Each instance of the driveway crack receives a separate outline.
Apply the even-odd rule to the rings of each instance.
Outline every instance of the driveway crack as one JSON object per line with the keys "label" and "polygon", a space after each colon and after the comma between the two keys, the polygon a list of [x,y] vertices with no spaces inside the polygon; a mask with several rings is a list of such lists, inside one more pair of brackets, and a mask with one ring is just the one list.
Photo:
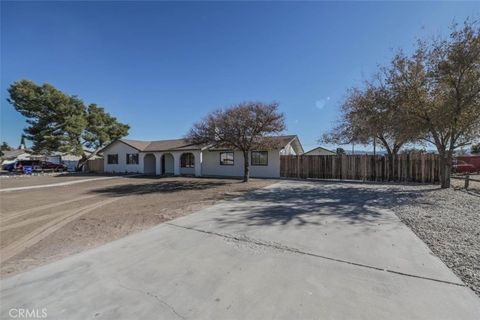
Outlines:
{"label": "driveway crack", "polygon": [[345,264],[368,269],[409,277],[457,286],[466,287],[465,284],[418,275],[407,273],[365,264],[317,254],[300,250],[300,249],[295,248],[275,243],[270,243],[247,237],[248,236],[241,236],[226,234],[190,227],[178,225],[167,222],[165,224],[175,227],[197,232],[203,233],[220,237],[235,241],[248,243],[283,251],[289,252],[295,254],[304,255]]}
{"label": "driveway crack", "polygon": [[119,286],[127,290],[133,291],[149,296],[153,298],[160,303],[163,307],[167,307],[173,314],[179,318],[186,320],[187,318],[178,313],[173,306],[168,303],[160,298],[160,297],[148,291],[144,291],[139,289],[133,288],[128,287],[120,283],[118,283]]}

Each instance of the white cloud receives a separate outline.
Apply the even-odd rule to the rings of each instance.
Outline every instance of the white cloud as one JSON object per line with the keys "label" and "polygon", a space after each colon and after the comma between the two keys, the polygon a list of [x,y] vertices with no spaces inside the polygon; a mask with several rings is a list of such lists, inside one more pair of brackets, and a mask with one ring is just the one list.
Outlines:
{"label": "white cloud", "polygon": [[330,97],[325,97],[327,98],[320,99],[315,102],[315,107],[320,110],[321,110],[326,106],[330,99]]}

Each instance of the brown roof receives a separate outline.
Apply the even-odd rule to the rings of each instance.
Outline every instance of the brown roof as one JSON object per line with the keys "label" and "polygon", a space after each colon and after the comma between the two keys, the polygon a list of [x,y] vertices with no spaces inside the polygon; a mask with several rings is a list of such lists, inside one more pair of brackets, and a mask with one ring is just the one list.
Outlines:
{"label": "brown roof", "polygon": [[287,135],[283,136],[279,136],[265,137],[262,139],[268,140],[266,141],[270,144],[273,144],[283,148],[295,138],[296,138],[296,135]]}
{"label": "brown roof", "polygon": [[30,153],[28,150],[22,149],[16,149],[14,150],[6,150],[2,151],[3,155],[0,157],[3,159],[13,159],[23,154]]}
{"label": "brown roof", "polygon": [[120,141],[134,148],[140,150],[138,151],[142,151],[151,143],[148,141],[134,140],[120,139]]}
{"label": "brown roof", "polygon": [[196,150],[201,149],[202,146],[198,145],[194,145],[190,143],[184,139],[162,140],[154,141],[147,141],[133,140],[121,139],[121,141],[130,146],[140,151],[146,151],[144,152],[153,151],[164,151],[171,150],[169,151],[180,150]]}
{"label": "brown roof", "polygon": [[[140,151],[146,152],[163,151],[168,151],[195,150],[199,150],[207,146],[193,144],[184,139],[161,140],[153,141],[132,140],[128,139],[120,139],[120,141]],[[268,139],[268,143],[282,148],[284,147],[296,137],[295,135],[288,135],[284,136],[280,136],[266,137],[263,139]],[[108,146],[103,149],[104,151]]]}
{"label": "brown roof", "polygon": [[[270,148],[274,149],[275,148],[279,148],[279,149],[283,148],[294,139],[298,137],[295,135],[286,135],[284,136],[277,136],[263,137],[260,141]],[[220,145],[216,145],[209,149],[218,150],[225,149],[225,147]],[[303,150],[302,148],[302,152],[303,154]],[[301,149],[301,144],[300,147]]]}
{"label": "brown roof", "polygon": [[336,155],[336,153],[332,151],[322,147],[317,147],[313,149],[306,152],[304,153],[307,155],[313,153],[318,150],[319,150],[319,152],[323,151],[325,154],[330,155]]}

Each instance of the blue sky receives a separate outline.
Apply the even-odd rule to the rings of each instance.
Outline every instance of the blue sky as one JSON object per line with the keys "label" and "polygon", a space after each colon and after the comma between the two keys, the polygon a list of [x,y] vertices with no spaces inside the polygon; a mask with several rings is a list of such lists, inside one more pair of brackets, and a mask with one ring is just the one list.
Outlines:
{"label": "blue sky", "polygon": [[408,52],[418,37],[448,34],[448,26],[454,21],[462,22],[467,16],[480,17],[480,4],[476,2],[302,2],[204,2],[1,2],[1,139],[17,147],[25,120],[6,100],[8,86],[15,80],[30,79],[38,83],[49,83],[69,94],[79,95],[86,103],[95,102],[131,126],[130,139],[162,139],[183,137],[193,123],[212,110],[243,101],[277,101],[287,120],[287,133],[299,135],[305,149],[314,148],[321,134],[331,128],[339,115],[339,107],[347,88],[357,85],[375,72],[377,65],[387,62],[396,48],[402,48]]}

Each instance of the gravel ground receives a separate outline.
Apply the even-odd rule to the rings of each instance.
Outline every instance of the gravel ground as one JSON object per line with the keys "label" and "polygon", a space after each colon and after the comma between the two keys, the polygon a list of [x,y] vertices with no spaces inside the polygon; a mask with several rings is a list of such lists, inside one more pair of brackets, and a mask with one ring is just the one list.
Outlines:
{"label": "gravel ground", "polygon": [[[474,181],[470,180],[468,191],[480,194],[480,181]],[[452,177],[451,184],[454,189],[464,189],[465,181],[461,179],[453,179]],[[480,180],[480,174],[473,174],[475,175],[470,175],[470,178],[476,180]],[[460,177],[464,178],[464,175]]]}
{"label": "gravel ground", "polygon": [[441,259],[469,286],[480,296],[480,195],[473,192],[467,192],[463,190],[445,189],[440,189],[436,186],[395,186],[391,188],[392,201],[390,206],[399,217],[405,223],[424,241],[437,256]]}

